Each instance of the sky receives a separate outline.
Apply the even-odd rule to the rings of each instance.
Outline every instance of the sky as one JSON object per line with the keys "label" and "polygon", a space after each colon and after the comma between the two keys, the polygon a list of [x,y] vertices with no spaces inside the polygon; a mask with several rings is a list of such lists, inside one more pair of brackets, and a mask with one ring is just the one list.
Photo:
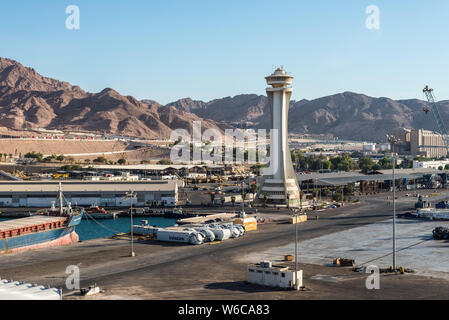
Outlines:
{"label": "sky", "polygon": [[[91,92],[98,92],[107,87],[140,99],[152,99],[164,104],[186,97],[203,101],[246,93],[265,94],[265,78],[278,66],[282,66],[295,77],[293,85],[293,100],[312,99],[346,91],[361,93],[376,97],[389,97],[395,99],[424,98],[422,88],[427,84],[434,88],[437,100],[449,99],[447,80],[449,68],[449,1],[375,0],[316,1],[294,0],[273,1],[259,0],[127,0],[37,0],[2,1],[0,8],[0,56],[10,58],[35,69],[42,75],[69,82]],[[66,7],[76,5],[79,9],[79,29],[68,29]],[[373,20],[373,11],[365,12],[372,4],[378,8],[379,20]],[[378,29],[372,27],[374,21],[379,21]]]}

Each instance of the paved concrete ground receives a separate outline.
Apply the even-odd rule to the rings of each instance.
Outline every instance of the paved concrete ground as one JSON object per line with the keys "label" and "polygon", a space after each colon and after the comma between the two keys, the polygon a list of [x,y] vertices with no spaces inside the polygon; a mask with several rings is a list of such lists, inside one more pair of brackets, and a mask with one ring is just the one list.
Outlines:
{"label": "paved concrete ground", "polygon": [[[299,260],[305,263],[324,265],[331,264],[334,258],[338,257],[355,259],[356,264],[376,265],[382,268],[392,266],[392,219],[330,234],[300,242],[298,246]],[[442,278],[449,280],[449,241],[433,241],[432,230],[437,226],[448,226],[449,222],[439,221],[407,220],[397,219],[397,265],[415,270],[417,274]],[[281,247],[271,248],[262,253],[256,253],[245,257],[248,262],[256,260],[277,260],[282,259],[284,253],[294,254],[294,243]]]}
{"label": "paved concrete ground", "polygon": [[[81,286],[86,286],[96,283],[107,291],[92,298],[95,299],[263,299],[449,299],[449,281],[412,275],[382,275],[381,290],[373,292],[365,288],[366,274],[356,273],[347,268],[337,268],[307,263],[299,265],[304,271],[304,280],[307,290],[298,292],[283,291],[246,284],[246,258],[257,252],[264,252],[271,248],[281,248],[293,243],[295,233],[293,225],[280,222],[260,226],[258,232],[249,232],[243,238],[231,239],[215,245],[192,246],[152,241],[140,242],[135,245],[136,258],[129,258],[130,242],[125,240],[103,239],[89,241],[66,247],[50,248],[18,254],[0,256],[0,277],[49,285],[64,288],[66,276],[65,272],[67,265],[78,265],[81,273]],[[363,204],[318,212],[319,220],[311,220],[299,226],[299,240],[303,242],[367,225],[388,219],[391,215],[390,207],[385,199],[385,194],[371,197],[363,197]],[[398,202],[398,213],[408,210],[416,199],[402,197]],[[80,299],[80,297],[65,289],[65,299]]]}

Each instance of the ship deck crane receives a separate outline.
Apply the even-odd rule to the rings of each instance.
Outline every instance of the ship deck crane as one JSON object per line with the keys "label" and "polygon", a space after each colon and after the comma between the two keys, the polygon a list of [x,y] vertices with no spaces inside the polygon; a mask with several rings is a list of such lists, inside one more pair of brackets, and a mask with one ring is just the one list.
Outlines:
{"label": "ship deck crane", "polygon": [[444,123],[440,114],[439,109],[434,97],[433,92],[434,90],[430,88],[426,85],[427,86],[423,89],[423,93],[425,94],[430,106],[431,107],[426,107],[423,109],[426,114],[431,111],[432,111],[434,117],[437,125],[438,131],[441,135],[446,147],[447,153],[449,153],[449,137],[447,129]]}

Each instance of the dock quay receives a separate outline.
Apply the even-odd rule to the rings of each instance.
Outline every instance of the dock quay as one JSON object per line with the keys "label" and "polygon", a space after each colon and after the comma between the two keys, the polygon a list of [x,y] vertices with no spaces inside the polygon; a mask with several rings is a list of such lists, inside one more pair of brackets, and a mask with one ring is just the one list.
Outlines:
{"label": "dock quay", "polygon": [[[315,299],[373,299],[373,292],[366,289],[364,284],[367,275],[363,273],[354,273],[351,269],[330,267],[325,264],[301,261],[299,267],[304,273],[304,284],[314,289],[309,291],[288,291],[256,290],[246,282],[248,264],[268,259],[277,264],[277,257],[266,256],[266,250],[273,250],[280,257],[292,253],[292,241],[295,237],[295,227],[287,222],[292,213],[285,209],[274,213],[270,208],[260,208],[258,216],[267,219],[275,215],[284,217],[282,221],[259,225],[257,232],[248,232],[245,236],[216,243],[211,242],[198,246],[179,243],[171,243],[153,240],[134,235],[135,258],[128,257],[131,246],[130,238],[123,235],[118,237],[89,240],[63,247],[45,248],[33,251],[3,255],[0,261],[1,278],[18,280],[30,283],[44,283],[55,288],[64,288],[66,277],[65,271],[68,265],[79,264],[84,283],[96,283],[107,291],[98,295],[95,299],[119,298],[124,299],[182,299],[187,297],[198,300],[205,299],[284,299],[292,298],[304,300]],[[334,234],[338,236],[341,232],[356,227],[363,227],[373,223],[385,221],[387,212],[392,208],[384,201],[367,201],[358,206],[349,206],[318,212],[320,219],[298,224],[298,241],[313,243],[317,238]],[[388,289],[375,299],[397,299],[399,294],[408,298],[432,299],[449,297],[449,283],[438,278],[424,278],[416,274],[412,274],[405,276],[382,276],[382,284]],[[397,204],[398,213],[407,212],[414,199],[402,197]],[[63,300],[78,300],[91,299],[74,294],[75,290],[64,290]],[[173,275],[186,274],[186,263],[192,268],[202,272],[190,272],[183,279],[180,287],[180,278]],[[432,246],[444,246],[445,242],[437,243],[432,242]],[[280,250],[275,248],[285,248],[288,244],[290,250]],[[381,197],[377,195],[368,197],[375,200]],[[362,261],[353,255],[347,257]]]}
{"label": "dock quay", "polygon": [[36,210],[35,208],[31,209],[23,209],[25,208],[18,209],[2,208],[1,211],[0,215],[0,219],[5,218],[18,218],[29,217],[35,215],[38,210],[39,212],[39,209]]}
{"label": "dock quay", "polygon": [[[142,208],[134,208],[133,215],[133,217],[150,217],[173,218],[186,218],[195,217],[199,214],[192,212],[188,213],[177,210],[158,209],[142,210],[138,210]],[[129,209],[125,211],[120,211],[119,214],[120,217],[129,217],[130,215]]]}
{"label": "dock quay", "polygon": [[196,217],[184,218],[177,220],[177,224],[181,225],[190,224],[200,224],[205,223],[210,220],[214,220],[219,219],[222,221],[225,221],[230,220],[237,217],[237,215],[233,213],[221,213],[217,214],[213,214],[200,216]]}

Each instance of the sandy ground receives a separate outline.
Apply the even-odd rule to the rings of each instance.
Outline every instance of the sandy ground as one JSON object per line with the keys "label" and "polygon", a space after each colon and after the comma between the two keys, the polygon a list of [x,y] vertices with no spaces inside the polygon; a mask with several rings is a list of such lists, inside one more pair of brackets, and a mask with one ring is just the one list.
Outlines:
{"label": "sandy ground", "polygon": [[0,148],[1,152],[18,156],[25,153],[34,151],[43,153],[44,154],[75,154],[80,153],[80,154],[104,152],[118,151],[125,150],[129,144],[117,141],[71,141],[55,140],[41,141],[19,140],[0,140]]}
{"label": "sandy ground", "polygon": [[83,161],[86,159],[92,160],[104,154],[108,160],[116,161],[124,157],[129,163],[140,163],[141,160],[158,160],[168,158],[170,154],[170,150],[166,148],[162,148],[155,145],[149,145],[148,147],[134,150],[133,146],[128,143],[119,141],[93,141],[85,140],[81,141],[45,140],[39,140],[35,141],[29,140],[0,140],[0,150],[2,153],[11,154],[16,157],[23,155],[29,152],[39,152],[45,155],[63,155],[67,157],[71,157]]}

